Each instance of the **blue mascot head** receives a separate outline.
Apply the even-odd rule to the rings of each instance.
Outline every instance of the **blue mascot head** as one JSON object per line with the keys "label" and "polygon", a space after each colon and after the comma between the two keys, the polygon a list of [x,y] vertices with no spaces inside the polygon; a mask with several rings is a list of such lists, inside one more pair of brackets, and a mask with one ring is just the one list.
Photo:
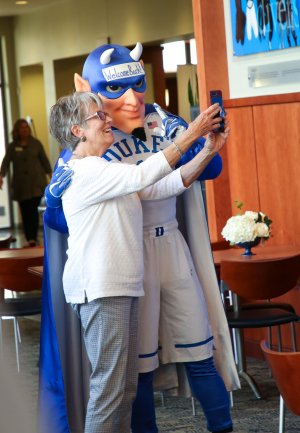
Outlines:
{"label": "blue mascot head", "polygon": [[143,65],[140,61],[140,57],[142,53],[142,45],[138,42],[132,51],[127,48],[119,45],[107,44],[99,47],[92,51],[87,58],[84,64],[82,76],[89,82],[92,91],[99,93],[106,98],[113,99],[119,98],[130,88],[137,92],[145,92],[146,88],[146,84],[145,73]]}

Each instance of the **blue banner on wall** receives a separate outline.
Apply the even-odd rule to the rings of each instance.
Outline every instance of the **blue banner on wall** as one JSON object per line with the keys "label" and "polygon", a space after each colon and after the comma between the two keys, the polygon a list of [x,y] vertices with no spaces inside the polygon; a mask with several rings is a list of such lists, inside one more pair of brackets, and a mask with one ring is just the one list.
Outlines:
{"label": "blue banner on wall", "polygon": [[300,46],[300,0],[230,0],[231,6],[232,30],[234,55],[239,56],[261,52]]}

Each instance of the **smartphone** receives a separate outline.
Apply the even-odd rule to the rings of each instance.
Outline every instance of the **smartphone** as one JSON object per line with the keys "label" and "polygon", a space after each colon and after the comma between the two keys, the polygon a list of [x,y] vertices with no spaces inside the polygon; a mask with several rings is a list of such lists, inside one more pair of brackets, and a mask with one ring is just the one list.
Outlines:
{"label": "smartphone", "polygon": [[[220,113],[219,113],[214,117],[224,117],[226,113],[225,112],[223,106],[222,91],[220,90],[211,90],[210,93],[210,101],[212,106],[215,103],[219,103],[220,107]],[[225,127],[224,120],[221,121],[220,127],[212,131],[216,133],[220,132],[224,132]]]}

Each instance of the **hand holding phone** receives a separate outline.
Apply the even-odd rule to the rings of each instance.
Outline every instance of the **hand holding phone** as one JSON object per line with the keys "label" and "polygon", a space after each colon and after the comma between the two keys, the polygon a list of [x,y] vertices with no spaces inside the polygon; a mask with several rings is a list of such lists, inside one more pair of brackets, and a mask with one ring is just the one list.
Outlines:
{"label": "hand holding phone", "polygon": [[220,112],[214,117],[222,117],[223,119],[220,124],[220,127],[216,129],[215,129],[212,131],[216,133],[220,132],[224,132],[225,128],[225,124],[224,120],[226,113],[223,106],[222,91],[220,90],[213,90],[211,91],[210,92],[210,101],[211,105],[216,104],[214,103],[219,103],[220,107]]}

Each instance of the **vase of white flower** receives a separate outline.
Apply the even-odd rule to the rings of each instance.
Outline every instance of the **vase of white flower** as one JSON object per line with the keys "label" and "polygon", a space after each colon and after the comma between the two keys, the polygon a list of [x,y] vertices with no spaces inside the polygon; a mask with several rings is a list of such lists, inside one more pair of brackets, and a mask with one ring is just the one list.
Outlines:
{"label": "vase of white flower", "polygon": [[236,245],[241,248],[244,248],[245,250],[243,254],[242,255],[248,256],[256,254],[252,252],[252,248],[258,246],[261,241],[262,238],[258,237],[254,240],[255,241],[237,243]]}
{"label": "vase of white flower", "polygon": [[261,212],[246,211],[245,213],[234,216],[228,219],[221,233],[224,238],[232,245],[236,245],[242,248],[245,248],[243,255],[251,255],[254,253],[250,250],[261,242],[263,242],[269,238],[271,234],[271,228],[270,228],[272,221],[268,217],[268,216]]}

